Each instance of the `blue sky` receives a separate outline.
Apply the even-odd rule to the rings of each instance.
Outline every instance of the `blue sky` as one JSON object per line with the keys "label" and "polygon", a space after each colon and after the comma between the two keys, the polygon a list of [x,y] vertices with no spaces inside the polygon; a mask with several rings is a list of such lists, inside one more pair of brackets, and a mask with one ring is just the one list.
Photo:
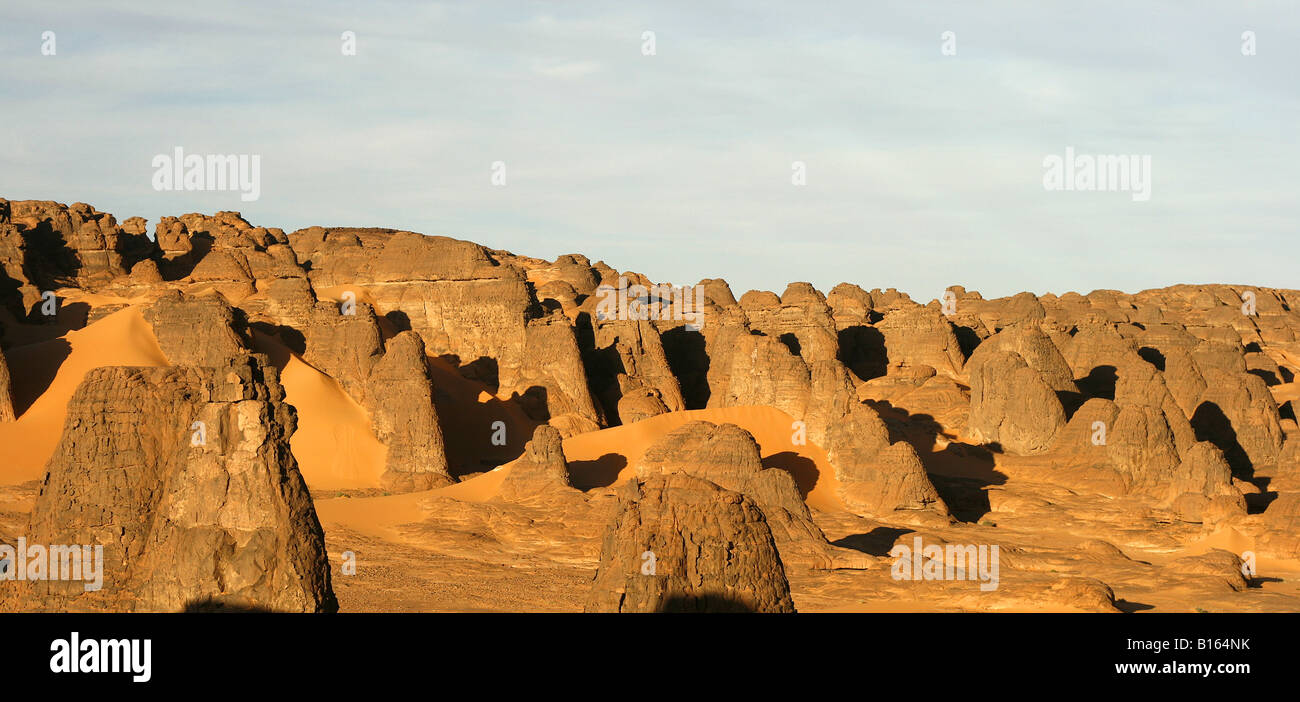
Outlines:
{"label": "blue sky", "polygon": [[[1113,288],[1130,291],[1179,283],[1216,282],[1300,288],[1300,10],[1294,2],[856,2],[834,3],[700,2],[126,2],[119,0],[9,1],[0,28],[0,197],[88,202],[121,218],[232,209],[263,226],[384,226],[452,236],[543,258],[574,251],[673,284],[724,276],[738,294],[806,279],[825,292],[840,281],[902,289],[925,301],[955,283],[991,296]],[[242,203],[237,192],[155,192],[151,159],[177,146],[190,153],[261,154],[261,199]],[[1079,153],[1151,155],[1153,184],[1150,202],[1119,192],[1053,192],[1043,189],[1043,159],[1070,147]],[[340,52],[342,32],[356,32],[357,56]],[[791,185],[793,161],[806,163],[807,186]],[[41,55],[41,33],[56,33],[57,55]],[[507,186],[491,185],[494,161],[506,162]],[[1256,32],[1257,55],[1242,55],[1243,31]],[[946,30],[956,33],[956,56],[939,50]],[[655,32],[656,55],[641,54],[645,31]]]}

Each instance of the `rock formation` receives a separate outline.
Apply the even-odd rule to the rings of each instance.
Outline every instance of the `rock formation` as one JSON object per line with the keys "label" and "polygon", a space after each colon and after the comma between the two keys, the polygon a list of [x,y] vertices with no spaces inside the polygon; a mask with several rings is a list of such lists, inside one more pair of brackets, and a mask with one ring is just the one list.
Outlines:
{"label": "rock formation", "polygon": [[747,496],[686,474],[669,473],[629,482],[618,492],[621,508],[604,536],[599,569],[585,609],[590,612],[795,612],[784,568],[762,510]]}
{"label": "rock formation", "polygon": [[286,403],[274,370],[261,355],[244,355],[215,368],[103,368],[89,372],[70,402],[68,421],[31,516],[27,537],[32,544],[103,545],[103,589],[87,592],[82,581],[27,581],[6,603],[10,609],[177,611],[200,604],[306,612],[336,610],[320,524],[287,442],[295,427],[295,412]]}

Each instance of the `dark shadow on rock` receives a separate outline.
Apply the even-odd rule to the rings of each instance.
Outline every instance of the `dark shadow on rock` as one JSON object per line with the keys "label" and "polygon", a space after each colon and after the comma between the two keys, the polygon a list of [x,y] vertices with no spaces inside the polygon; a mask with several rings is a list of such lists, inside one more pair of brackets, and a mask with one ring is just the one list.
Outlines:
{"label": "dark shadow on rock", "polygon": [[832,545],[851,549],[874,556],[881,557],[888,556],[891,549],[899,537],[915,531],[911,529],[890,527],[877,527],[866,533],[847,536],[833,542]]}
{"label": "dark shadow on rock", "polygon": [[801,345],[796,335],[790,332],[779,335],[778,339],[782,344],[786,346],[793,355],[801,357]]}
{"label": "dark shadow on rock", "polygon": [[185,613],[273,613],[275,610],[258,605],[228,602],[212,597],[188,601],[181,611]]}
{"label": "dark shadow on rock", "polygon": [[986,489],[988,485],[1005,483],[1005,477],[1001,478],[1001,482],[994,482],[973,478],[932,474],[930,478],[936,490],[948,507],[951,515],[960,521],[970,523],[978,523],[980,519],[991,511],[991,507]]}
{"label": "dark shadow on rock", "polygon": [[814,461],[810,459],[792,451],[785,451],[761,458],[763,468],[778,468],[791,474],[795,481],[802,498],[806,499],[808,495],[815,487],[820,477],[820,473]]}
{"label": "dark shadow on rock", "polygon": [[1258,493],[1249,493],[1244,495],[1246,503],[1248,515],[1264,513],[1269,505],[1279,497],[1279,492],[1265,491]]}
{"label": "dark shadow on rock", "polygon": [[1064,411],[1066,422],[1070,421],[1077,410],[1085,403],[1088,398],[1085,393],[1077,392],[1066,390],[1056,391],[1056,395]]}
{"label": "dark shadow on rock", "polygon": [[46,219],[38,223],[33,227],[21,230],[21,235],[25,242],[26,254],[24,258],[23,273],[31,284],[42,290],[52,290],[62,287],[75,287],[81,266],[76,253],[65,241],[61,232],[55,230],[50,220]]}
{"label": "dark shadow on rock", "polygon": [[1251,369],[1246,372],[1257,376],[1264,380],[1266,385],[1269,386],[1277,385],[1281,383],[1281,381],[1272,371],[1264,369]]}
{"label": "dark shadow on rock", "polygon": [[1212,402],[1202,402],[1194,412],[1191,422],[1197,441],[1210,441],[1221,450],[1231,469],[1234,477],[1250,482],[1253,477],[1253,466],[1243,447],[1239,443],[1236,432],[1229,419],[1218,405]]}
{"label": "dark shadow on rock", "polygon": [[439,357],[440,360],[456,368],[462,377],[482,384],[489,393],[494,394],[499,391],[499,373],[498,362],[490,357],[483,356],[468,363],[462,364],[459,356],[454,354],[447,354]]}
{"label": "dark shadow on rock", "polygon": [[268,353],[274,365],[282,371],[289,359],[283,350],[284,348],[301,357],[305,352],[306,340],[302,332],[290,326],[280,325],[262,321],[249,323],[249,328],[253,333],[261,335],[277,340],[283,349],[269,348],[263,352]]}
{"label": "dark shadow on rock", "polygon": [[[627,372],[615,343],[602,348],[587,347],[581,345],[584,368],[587,376],[589,390],[594,398],[600,405],[609,426],[617,426],[622,423],[618,411],[618,404],[622,397],[622,389],[618,380],[619,375]],[[594,344],[594,337],[590,343]]]}
{"label": "dark shadow on rock", "polygon": [[868,380],[886,375],[888,366],[888,361],[883,334],[873,326],[857,325],[840,330],[837,335],[839,347],[838,359],[861,380]]}
{"label": "dark shadow on rock", "polygon": [[[447,354],[428,358],[427,366],[433,383],[435,408],[446,445],[450,473],[454,478],[489,470],[519,457],[533,427],[515,427],[520,413],[527,414],[517,393],[509,399],[498,398],[494,389],[496,378],[496,361],[482,356],[473,363],[461,365],[458,355]],[[495,442],[499,435],[494,425],[499,420],[507,426],[504,445]],[[492,387],[485,384],[484,379],[493,381]],[[490,397],[480,399],[486,392]]]}
{"label": "dark shadow on rock", "polygon": [[194,269],[207,255],[211,250],[215,242],[214,237],[206,232],[197,232],[190,235],[191,251],[172,259],[159,262],[160,273],[165,281],[173,281],[182,279],[190,275]]}
{"label": "dark shadow on rock", "polygon": [[753,609],[742,602],[717,594],[705,594],[697,597],[691,597],[679,595],[671,596],[662,602],[657,611],[661,613],[755,613]]}
{"label": "dark shadow on rock", "polygon": [[1137,351],[1140,357],[1152,365],[1158,370],[1165,371],[1166,363],[1165,355],[1157,349],[1150,347],[1142,347]]}
{"label": "dark shadow on rock", "polygon": [[1085,377],[1076,380],[1076,383],[1087,398],[1100,398],[1113,401],[1115,397],[1115,392],[1117,381],[1117,367],[1110,365],[1102,365],[1094,367]]}
{"label": "dark shadow on rock", "polygon": [[[47,341],[7,350],[9,368],[12,384],[12,396],[15,415],[19,417],[50,387],[60,367],[70,354],[72,346],[63,338],[55,338]],[[39,356],[39,362],[21,363],[22,373],[17,372],[16,362],[28,355]]]}
{"label": "dark shadow on rock", "polygon": [[967,327],[958,325],[953,325],[954,333],[958,341],[959,346],[965,358],[969,359],[974,350],[978,347],[982,340],[975,331]]}
{"label": "dark shadow on rock", "polygon": [[392,327],[393,331],[396,333],[412,330],[411,322],[407,314],[399,310],[392,310],[385,314],[384,317]]}
{"label": "dark shadow on rock", "polygon": [[607,453],[594,460],[576,461],[568,461],[568,467],[571,483],[576,489],[587,490],[612,485],[617,479],[619,474],[628,464],[627,458],[621,454],[613,453]]}
{"label": "dark shadow on rock", "polygon": [[688,329],[684,326],[673,328],[661,334],[661,342],[666,355],[670,371],[677,378],[684,401],[686,409],[706,409],[710,394],[707,376],[710,365],[710,359],[706,350],[705,338],[702,332]]}
{"label": "dark shadow on rock", "polygon": [[535,385],[529,387],[522,393],[512,393],[510,400],[517,402],[526,415],[531,419],[540,423],[548,422],[551,418],[548,401],[548,390],[542,386]]}
{"label": "dark shadow on rock", "polygon": [[1125,613],[1132,613],[1140,611],[1154,609],[1154,605],[1128,601],[1121,599],[1116,599],[1115,604],[1116,608]]}
{"label": "dark shadow on rock", "polygon": [[[868,400],[867,404],[877,411],[888,429],[891,443],[905,441],[911,444],[937,491],[955,518],[965,522],[976,522],[991,510],[986,491],[987,486],[1005,484],[1007,476],[995,470],[993,452],[1002,450],[997,444],[979,445],[956,441],[956,437],[944,433],[941,425],[928,414],[912,414],[886,401]],[[949,442],[943,449],[935,452],[934,447],[940,434]]]}

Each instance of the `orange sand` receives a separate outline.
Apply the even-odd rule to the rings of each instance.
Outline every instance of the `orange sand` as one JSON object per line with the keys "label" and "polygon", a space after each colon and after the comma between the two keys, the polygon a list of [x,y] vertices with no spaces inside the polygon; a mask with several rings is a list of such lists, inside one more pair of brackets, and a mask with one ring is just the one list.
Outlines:
{"label": "orange sand", "polygon": [[39,395],[14,423],[0,424],[0,446],[4,446],[5,460],[0,465],[0,483],[13,484],[42,478],[46,464],[56,447],[63,429],[68,402],[87,372],[95,368],[109,366],[166,367],[168,363],[138,307],[129,307],[112,314],[81,330],[71,331],[56,339],[11,349],[7,353],[11,374],[15,379],[53,376],[53,381]]}
{"label": "orange sand", "polygon": [[340,489],[378,487],[385,467],[387,449],[375,436],[367,413],[334,380],[291,354],[281,374],[281,381],[286,391],[286,401],[298,410],[298,427],[290,440],[290,446],[304,478],[311,489]]}

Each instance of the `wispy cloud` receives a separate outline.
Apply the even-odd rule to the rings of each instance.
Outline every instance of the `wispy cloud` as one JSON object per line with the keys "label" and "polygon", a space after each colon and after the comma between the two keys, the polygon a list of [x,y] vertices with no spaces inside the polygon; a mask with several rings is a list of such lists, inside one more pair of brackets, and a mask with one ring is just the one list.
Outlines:
{"label": "wispy cloud", "polygon": [[576,79],[592,75],[601,71],[602,67],[600,63],[592,61],[575,61],[561,62],[541,60],[534,60],[531,64],[531,70],[535,73],[549,78],[568,79]]}
{"label": "wispy cloud", "polygon": [[[440,3],[387,0],[356,6],[336,0],[307,3],[142,4],[113,0],[8,3],[0,45],[0,197],[84,200],[123,218],[236,208],[257,224],[290,228],[319,224],[392,226],[465,238],[542,257],[577,251],[675,283],[723,275],[740,291],[808,279],[824,290],[843,280],[908,290],[926,300],[954,282],[990,295],[1103,288],[1135,290],[1179,282],[1215,281],[1296,287],[1291,251],[1300,232],[1300,145],[1296,137],[1300,20],[1291,3],[1214,4],[1097,2],[1082,6],[1014,2],[746,3]],[[262,199],[246,204],[229,192],[153,192],[149,159],[178,145],[190,152],[262,154]],[[1045,192],[1041,160],[1071,145],[1083,153],[1150,153],[1155,175],[1151,202],[1137,203],[1121,193]],[[41,56],[41,31],[57,32],[58,55]],[[1258,32],[1258,55],[1242,56],[1240,33]],[[508,186],[493,187],[490,168],[499,160],[509,169]],[[343,31],[356,32],[357,55],[339,51]],[[806,164],[807,186],[791,184],[794,161]],[[944,31],[955,32],[957,54],[939,51]],[[656,33],[655,55],[641,52],[646,31]]]}

